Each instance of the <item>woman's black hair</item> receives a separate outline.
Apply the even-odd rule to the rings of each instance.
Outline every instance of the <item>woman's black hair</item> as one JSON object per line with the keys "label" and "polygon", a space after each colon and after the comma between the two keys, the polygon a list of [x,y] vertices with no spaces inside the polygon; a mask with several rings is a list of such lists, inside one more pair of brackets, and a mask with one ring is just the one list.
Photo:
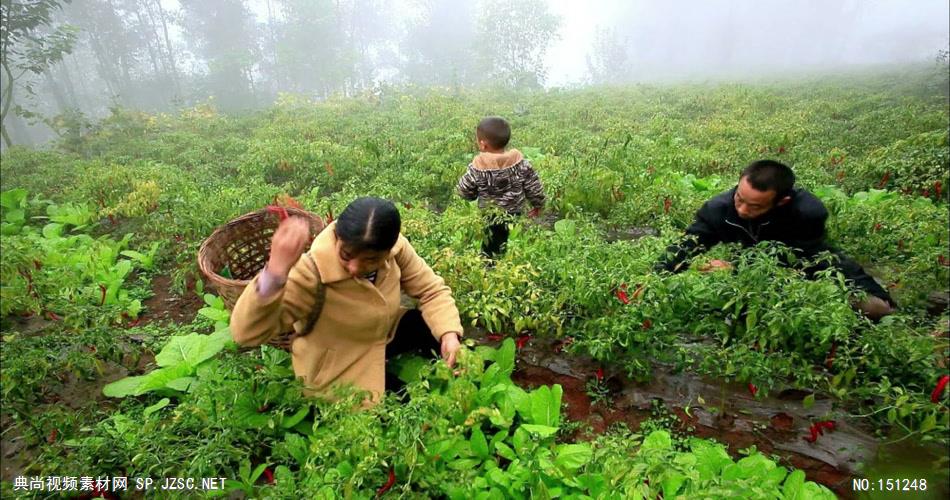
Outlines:
{"label": "woman's black hair", "polygon": [[345,245],[354,251],[372,250],[377,251],[388,251],[396,244],[401,228],[401,220],[399,212],[393,203],[384,199],[373,197],[363,197],[355,200],[348,205],[339,216],[337,220],[335,230],[337,238]]}

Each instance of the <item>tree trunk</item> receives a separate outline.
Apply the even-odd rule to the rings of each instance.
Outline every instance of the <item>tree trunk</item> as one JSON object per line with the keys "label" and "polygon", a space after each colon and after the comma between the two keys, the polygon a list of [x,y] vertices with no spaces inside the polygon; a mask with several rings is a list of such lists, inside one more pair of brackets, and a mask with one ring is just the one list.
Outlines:
{"label": "tree trunk", "polygon": [[7,116],[12,105],[13,99],[13,93],[15,80],[9,67],[5,59],[2,64],[2,68],[7,80],[7,84],[4,90],[2,99],[3,103],[0,112],[0,130],[4,143],[8,148],[12,146],[12,142],[8,134],[5,125]]}
{"label": "tree trunk", "polygon": [[174,55],[174,50],[170,40],[166,18],[167,17],[165,12],[161,5],[160,0],[154,0],[154,5],[158,12],[158,16],[161,22],[164,38],[166,48],[165,52],[168,63],[169,72],[174,86],[175,94],[180,96],[181,92],[181,88],[179,82],[176,63]]}
{"label": "tree trunk", "polygon": [[0,133],[2,133],[2,137],[3,141],[5,147],[8,148],[12,147],[12,142],[8,134],[6,127],[0,126]]}

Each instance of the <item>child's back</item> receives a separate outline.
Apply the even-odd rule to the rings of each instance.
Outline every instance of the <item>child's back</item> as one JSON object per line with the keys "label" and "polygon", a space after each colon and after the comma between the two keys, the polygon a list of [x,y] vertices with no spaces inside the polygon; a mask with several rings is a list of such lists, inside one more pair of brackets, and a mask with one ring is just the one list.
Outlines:
{"label": "child's back", "polygon": [[491,205],[495,205],[511,215],[521,215],[526,199],[534,208],[541,208],[544,203],[544,194],[540,179],[528,160],[516,148],[502,153],[483,152],[476,156],[459,182],[458,187],[459,193],[464,199],[473,200],[477,198],[480,208],[487,208]]}
{"label": "child's back", "polygon": [[[538,212],[543,206],[545,197],[540,179],[528,160],[516,149],[505,151],[510,138],[510,127],[506,121],[498,117],[489,117],[481,120],[476,130],[476,136],[480,152],[469,165],[466,172],[459,181],[458,190],[463,199],[478,200],[480,208],[498,207],[510,215],[521,215],[526,199]],[[508,226],[504,220],[489,220],[486,229],[486,239],[483,245],[483,251],[490,259],[502,253],[508,238]]]}

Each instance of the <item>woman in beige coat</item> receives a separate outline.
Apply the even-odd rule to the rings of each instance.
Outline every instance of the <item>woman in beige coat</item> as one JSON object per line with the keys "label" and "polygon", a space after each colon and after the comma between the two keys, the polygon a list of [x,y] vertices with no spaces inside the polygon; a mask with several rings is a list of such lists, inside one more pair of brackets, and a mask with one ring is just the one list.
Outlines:
{"label": "woman in beige coat", "polygon": [[[461,325],[459,314],[449,288],[417,254],[406,238],[400,234],[401,220],[398,210],[391,202],[377,198],[361,198],[350,203],[337,219],[318,235],[308,251],[304,253],[309,236],[308,223],[300,218],[291,217],[281,222],[273,237],[270,256],[265,269],[251,281],[235,305],[231,318],[231,329],[234,340],[241,345],[260,345],[293,327],[297,334],[291,343],[294,373],[303,379],[310,393],[328,395],[333,385],[349,383],[368,391],[372,402],[378,401],[386,386],[385,361],[402,352],[439,353],[449,366],[453,366],[460,347]],[[419,301],[419,309],[406,311],[400,307],[400,290]],[[310,315],[321,297],[324,303],[317,318]]]}

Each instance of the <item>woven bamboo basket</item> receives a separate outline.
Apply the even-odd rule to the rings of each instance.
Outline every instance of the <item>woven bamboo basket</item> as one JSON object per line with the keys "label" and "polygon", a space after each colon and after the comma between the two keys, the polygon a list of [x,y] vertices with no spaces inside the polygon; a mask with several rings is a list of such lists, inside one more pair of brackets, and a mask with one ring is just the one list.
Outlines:
{"label": "woven bamboo basket", "polygon": [[[269,258],[271,239],[279,224],[278,216],[264,209],[241,216],[216,229],[202,244],[198,254],[199,268],[208,281],[212,285],[228,308],[232,309],[247,285],[265,266]],[[309,221],[312,240],[326,226],[322,218],[310,212],[294,208],[286,208],[287,215],[302,217]],[[289,332],[274,339],[269,343],[285,349],[289,348]],[[226,272],[230,277],[222,276]]]}

